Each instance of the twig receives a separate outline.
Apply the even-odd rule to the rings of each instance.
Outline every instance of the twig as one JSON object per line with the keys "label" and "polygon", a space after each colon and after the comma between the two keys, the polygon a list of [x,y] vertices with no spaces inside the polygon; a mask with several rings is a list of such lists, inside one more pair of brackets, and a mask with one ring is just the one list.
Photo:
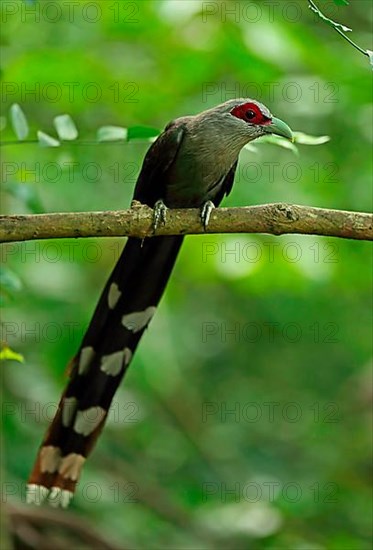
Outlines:
{"label": "twig", "polygon": [[[355,48],[361,53],[366,56],[370,57],[369,52],[363,49],[359,46],[346,35],[337,25],[341,26],[338,22],[338,24],[333,21],[325,16],[318,7],[312,0],[308,0],[309,5],[310,9],[326,22],[330,23],[333,28],[347,41]],[[352,29],[347,29],[350,30]]]}
{"label": "twig", "polygon": [[[294,233],[364,240],[373,240],[373,215],[368,213],[327,209],[281,203],[275,203],[239,208],[218,208],[213,210],[206,233],[266,233],[276,235]],[[62,213],[0,216],[0,243],[42,239],[131,236],[141,238],[155,236],[152,229],[153,221],[153,209],[136,202],[130,209],[119,211]],[[205,232],[200,221],[200,211],[196,209],[167,210],[167,223],[157,228],[156,235],[201,234]]]}

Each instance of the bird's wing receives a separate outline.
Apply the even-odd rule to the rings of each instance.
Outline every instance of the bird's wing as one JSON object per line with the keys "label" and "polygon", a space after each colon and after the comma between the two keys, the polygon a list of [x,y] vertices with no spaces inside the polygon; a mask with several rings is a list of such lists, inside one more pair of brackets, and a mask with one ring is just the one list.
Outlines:
{"label": "bird's wing", "polygon": [[156,201],[163,198],[165,194],[166,175],[176,158],[185,134],[185,126],[183,122],[176,121],[170,123],[165,130],[152,145],[146,155],[134,191],[134,199],[153,208]]}
{"label": "bird's wing", "polygon": [[210,188],[207,193],[206,200],[212,200],[215,206],[219,205],[225,196],[228,196],[233,186],[238,159],[232,166],[227,174],[211,187]]}
{"label": "bird's wing", "polygon": [[226,176],[222,186],[224,190],[225,195],[228,196],[232,189],[234,181],[236,170],[238,163],[238,159],[232,166],[230,170]]}

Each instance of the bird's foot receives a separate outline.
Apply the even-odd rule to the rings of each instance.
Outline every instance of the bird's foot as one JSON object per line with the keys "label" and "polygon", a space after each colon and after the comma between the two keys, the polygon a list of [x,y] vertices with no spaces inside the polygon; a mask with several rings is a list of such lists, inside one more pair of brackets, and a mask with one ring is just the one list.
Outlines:
{"label": "bird's foot", "polygon": [[208,200],[208,201],[204,203],[201,209],[200,216],[201,222],[203,225],[205,231],[206,231],[209,221],[212,210],[216,207],[212,201]]}
{"label": "bird's foot", "polygon": [[159,199],[154,205],[154,209],[153,207],[154,212],[153,219],[153,233],[155,233],[157,228],[160,224],[165,225],[166,223],[167,212],[167,208],[162,199]]}

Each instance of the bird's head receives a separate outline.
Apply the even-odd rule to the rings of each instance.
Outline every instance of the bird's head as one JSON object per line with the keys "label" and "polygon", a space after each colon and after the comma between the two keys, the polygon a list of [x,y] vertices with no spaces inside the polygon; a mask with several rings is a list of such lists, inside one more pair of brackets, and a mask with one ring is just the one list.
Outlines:
{"label": "bird's head", "polygon": [[286,123],[272,115],[268,108],[258,101],[249,98],[230,100],[204,113],[218,113],[221,124],[228,128],[232,135],[239,135],[244,141],[248,142],[261,136],[268,134],[275,134],[286,138],[292,141],[293,137],[291,129]]}

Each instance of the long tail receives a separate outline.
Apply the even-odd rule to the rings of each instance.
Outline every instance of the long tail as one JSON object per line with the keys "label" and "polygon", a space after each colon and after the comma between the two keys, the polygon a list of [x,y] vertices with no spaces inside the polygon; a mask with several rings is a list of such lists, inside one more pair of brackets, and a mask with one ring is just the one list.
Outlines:
{"label": "long tail", "polygon": [[27,501],[39,504],[47,498],[52,505],[66,507],[73,495],[83,464],[91,451],[102,429],[114,395],[127,369],[135,350],[144,331],[153,315],[167,283],[183,240],[182,236],[170,237],[155,237],[143,240],[134,238],[129,238],[116,266],[103,291],[90,324],[78,352],[71,362],[70,380],[61,398],[57,412],[41,446],[28,483]]}

